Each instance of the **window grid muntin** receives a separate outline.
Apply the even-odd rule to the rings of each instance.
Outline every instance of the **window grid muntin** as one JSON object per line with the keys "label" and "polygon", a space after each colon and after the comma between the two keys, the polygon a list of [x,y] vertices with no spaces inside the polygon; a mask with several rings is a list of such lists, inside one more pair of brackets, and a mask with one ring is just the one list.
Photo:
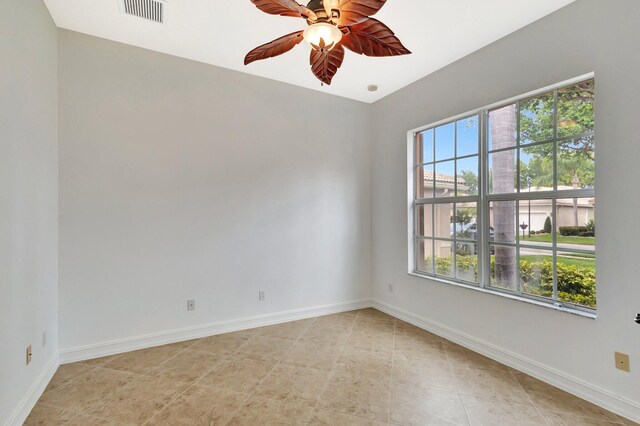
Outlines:
{"label": "window grid muntin", "polygon": [[[476,236],[478,264],[478,282],[472,285],[500,292],[510,293],[528,299],[543,301],[548,304],[551,299],[554,305],[590,312],[594,312],[595,308],[558,300],[557,259],[557,251],[573,253],[596,254],[595,250],[559,248],[557,241],[559,229],[556,218],[558,199],[583,198],[595,198],[595,188],[579,188],[571,190],[558,190],[558,145],[569,140],[580,140],[587,137],[594,137],[595,130],[573,135],[558,136],[558,91],[563,88],[592,80],[594,76],[558,84],[551,89],[539,91],[536,95],[519,97],[441,122],[424,128],[420,132],[433,131],[434,162],[415,165],[418,156],[414,156],[414,172],[423,164],[434,164],[434,199],[418,199],[414,189],[414,215],[416,204],[454,204],[454,215],[458,202],[476,202],[478,230]],[[520,200],[548,199],[552,201],[552,246],[542,248],[520,243],[519,226],[516,222],[516,244],[490,242],[489,208],[491,201],[516,201],[516,218],[519,218]],[[465,196],[463,201],[457,195],[457,157],[435,161],[435,128],[467,119],[474,116],[478,117],[479,139],[478,162],[478,196]],[[520,265],[520,247],[551,251],[553,255],[553,298],[521,292]],[[520,149],[553,143],[553,191],[521,192],[521,166]],[[529,99],[542,96],[548,93],[553,93],[553,138],[529,143],[521,143],[521,103]],[[496,245],[516,247],[516,265],[517,291],[490,286],[490,245]],[[489,151],[488,122],[490,112],[512,104],[516,104],[516,142],[513,146]],[[515,149],[516,159],[515,192],[495,194],[489,193],[489,154]],[[455,160],[455,174],[454,179],[456,188],[455,197],[435,198],[435,163]],[[432,275],[413,269],[420,275],[432,276],[448,281],[468,283],[468,282],[437,274],[435,262],[435,206],[432,212],[433,231],[432,258]],[[454,153],[457,153],[457,134],[454,140]],[[457,236],[456,227],[454,222],[454,243]],[[474,157],[476,154],[464,156],[459,159]],[[413,139],[415,146],[418,132],[416,132]],[[454,264],[456,258],[454,244]],[[455,133],[458,126],[454,125]],[[458,274],[455,267],[454,275]]]}

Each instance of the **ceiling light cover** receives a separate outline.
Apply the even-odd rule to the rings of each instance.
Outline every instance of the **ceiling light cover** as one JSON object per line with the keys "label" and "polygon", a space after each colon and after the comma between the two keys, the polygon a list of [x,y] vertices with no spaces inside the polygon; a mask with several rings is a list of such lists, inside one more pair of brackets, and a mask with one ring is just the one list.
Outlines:
{"label": "ceiling light cover", "polygon": [[316,50],[320,50],[325,47],[329,50],[338,44],[342,38],[342,32],[334,25],[326,23],[317,23],[308,27],[303,34],[304,39]]}

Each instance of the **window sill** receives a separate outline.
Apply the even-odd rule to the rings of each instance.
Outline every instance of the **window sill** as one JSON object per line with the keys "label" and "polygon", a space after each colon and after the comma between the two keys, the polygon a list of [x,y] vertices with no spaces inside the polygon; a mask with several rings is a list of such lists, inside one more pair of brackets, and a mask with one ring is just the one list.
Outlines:
{"label": "window sill", "polygon": [[451,285],[484,293],[498,296],[531,304],[553,310],[564,312],[578,316],[591,319],[596,319],[597,317],[596,312],[589,312],[564,306],[560,306],[540,301],[498,291],[481,287],[436,277],[428,275],[424,275],[416,272],[408,272],[409,275],[449,285]]}

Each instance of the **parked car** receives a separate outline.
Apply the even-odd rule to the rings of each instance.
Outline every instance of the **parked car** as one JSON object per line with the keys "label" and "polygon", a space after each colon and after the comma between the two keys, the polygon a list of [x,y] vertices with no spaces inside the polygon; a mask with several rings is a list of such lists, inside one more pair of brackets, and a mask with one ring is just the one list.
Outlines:
{"label": "parked car", "polygon": [[[478,230],[478,226],[476,222],[475,222],[464,225],[460,224],[455,224],[456,234],[456,238],[461,239],[467,240],[478,241],[477,234]],[[477,243],[469,243],[459,242],[456,243],[457,249],[464,249],[469,247],[473,244],[473,254],[477,254]],[[490,227],[489,239],[490,243],[494,241],[495,232],[493,227]],[[454,228],[454,224],[451,224],[451,236],[453,239]],[[490,253],[494,255],[494,249],[495,248],[491,247]]]}

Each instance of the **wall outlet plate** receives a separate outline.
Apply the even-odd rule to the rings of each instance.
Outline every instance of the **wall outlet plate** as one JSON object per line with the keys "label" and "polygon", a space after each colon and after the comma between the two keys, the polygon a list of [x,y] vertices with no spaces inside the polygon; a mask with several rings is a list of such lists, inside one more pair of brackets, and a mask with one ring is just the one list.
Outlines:
{"label": "wall outlet plate", "polygon": [[32,345],[29,345],[26,349],[26,365],[29,365],[32,359]]}
{"label": "wall outlet plate", "polygon": [[629,357],[629,356],[630,355],[617,352],[615,354],[615,358],[616,368],[623,371],[628,372],[630,372]]}
{"label": "wall outlet plate", "polygon": [[265,291],[259,291],[259,301],[265,301]]}
{"label": "wall outlet plate", "polygon": [[395,292],[394,291],[394,285],[392,284],[388,284],[388,291],[391,293]]}
{"label": "wall outlet plate", "polygon": [[42,347],[44,348],[46,346],[47,342],[47,332],[45,331],[43,331],[42,336]]}
{"label": "wall outlet plate", "polygon": [[187,310],[190,311],[195,311],[195,300],[188,300],[187,303]]}

